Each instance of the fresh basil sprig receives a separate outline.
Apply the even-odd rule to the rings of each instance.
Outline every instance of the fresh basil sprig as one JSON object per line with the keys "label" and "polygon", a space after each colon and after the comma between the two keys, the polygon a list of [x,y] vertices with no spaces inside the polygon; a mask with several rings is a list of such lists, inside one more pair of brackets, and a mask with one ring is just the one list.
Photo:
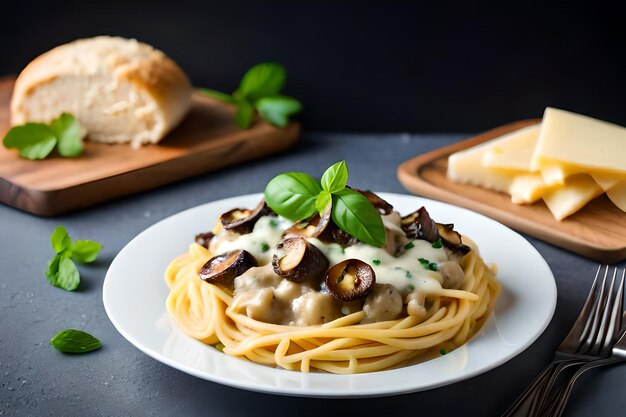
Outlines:
{"label": "fresh basil sprig", "polygon": [[274,63],[261,63],[254,66],[244,74],[239,86],[232,95],[209,89],[200,89],[201,93],[218,100],[237,107],[236,122],[240,128],[247,129],[251,123],[255,109],[263,119],[274,126],[283,127],[287,125],[290,116],[301,111],[302,107],[301,103],[294,98],[280,94],[286,82],[286,71],[282,65]]}
{"label": "fresh basil sprig", "polygon": [[323,213],[331,203],[331,217],[338,227],[363,242],[375,246],[383,246],[386,242],[386,232],[380,214],[368,200],[359,192],[346,187],[348,176],[348,171],[345,161],[340,161],[326,170],[319,183],[307,173],[293,172],[281,174],[273,178],[265,188],[265,199],[269,207],[278,214],[293,221],[298,221],[309,218],[317,212]]}
{"label": "fresh basil sprig", "polygon": [[51,345],[58,350],[65,353],[86,353],[101,348],[102,344],[98,339],[88,333],[80,330],[70,329],[66,329],[56,334],[50,341]]}
{"label": "fresh basil sprig", "polygon": [[102,244],[89,240],[80,240],[72,241],[66,229],[62,226],[58,226],[52,233],[50,239],[52,247],[56,254],[49,262],[46,272],[46,276],[51,285],[61,288],[67,291],[72,291],[78,288],[80,281],[80,275],[74,261],[81,263],[89,263],[94,261],[102,248]]}
{"label": "fresh basil sprig", "polygon": [[64,157],[75,157],[79,155],[83,152],[83,141],[86,131],[72,115],[68,113],[63,113],[48,125],[41,123],[28,123],[14,127],[9,130],[4,138],[3,143],[6,148],[14,148],[18,149],[20,155],[24,158],[33,160],[46,158],[56,147],[60,155]]}

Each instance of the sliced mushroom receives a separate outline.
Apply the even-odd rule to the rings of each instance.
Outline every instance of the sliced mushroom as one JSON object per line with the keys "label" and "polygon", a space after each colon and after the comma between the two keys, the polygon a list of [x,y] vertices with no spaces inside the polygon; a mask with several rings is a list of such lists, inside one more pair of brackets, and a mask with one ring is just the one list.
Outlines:
{"label": "sliced mushroom", "polygon": [[422,239],[432,243],[436,241],[439,236],[436,223],[431,218],[425,207],[421,207],[420,209],[402,218],[401,223],[401,227],[404,231],[407,237],[411,239]]}
{"label": "sliced mushroom", "polygon": [[251,233],[255,225],[259,218],[268,213],[268,207],[264,199],[253,210],[236,208],[220,215],[220,221],[224,228],[224,229],[241,234],[246,234]]}
{"label": "sliced mushroom", "polygon": [[376,280],[375,273],[371,266],[361,260],[355,259],[349,259],[343,261],[329,269],[326,275],[325,282],[327,289],[332,296],[346,302],[363,298],[367,296],[372,289]]}
{"label": "sliced mushroom", "polygon": [[343,230],[338,228],[332,230],[332,240],[337,243],[344,248],[355,245],[359,242],[356,238]]}
{"label": "sliced mushroom", "polygon": [[438,234],[441,238],[444,245],[455,253],[462,256],[467,254],[471,249],[470,247],[462,243],[462,239],[460,234],[453,230],[454,224],[443,224],[437,223]]}
{"label": "sliced mushroom", "polygon": [[297,282],[310,281],[314,283],[321,280],[328,267],[329,262],[325,255],[316,247],[305,239],[301,237],[292,237],[284,240],[278,245],[272,260],[272,265],[275,273],[291,281]]}
{"label": "sliced mushroom", "polygon": [[337,228],[332,221],[331,214],[332,206],[329,204],[326,210],[321,215],[317,214],[308,220],[296,223],[284,232],[284,237],[286,238],[300,236],[310,238],[317,238],[325,242],[332,241],[332,231]]}
{"label": "sliced mushroom", "polygon": [[216,235],[212,232],[208,232],[204,233],[196,234],[195,238],[195,242],[200,245],[207,249],[208,249],[210,242],[213,238]]}
{"label": "sliced mushroom", "polygon": [[244,250],[234,250],[214,257],[207,261],[201,269],[199,273],[200,278],[205,281],[214,284],[231,285],[236,277],[242,274],[250,268],[256,266],[257,263],[254,257],[248,252]]}
{"label": "sliced mushroom", "polygon": [[390,214],[393,210],[393,206],[389,203],[376,194],[368,190],[364,190],[354,189],[367,198],[370,203],[380,212],[380,214],[386,215]]}

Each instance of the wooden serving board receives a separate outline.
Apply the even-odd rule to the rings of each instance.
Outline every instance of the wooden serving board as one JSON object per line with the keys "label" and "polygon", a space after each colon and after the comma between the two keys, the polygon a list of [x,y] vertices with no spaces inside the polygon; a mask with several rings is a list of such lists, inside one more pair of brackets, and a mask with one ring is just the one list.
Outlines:
{"label": "wooden serving board", "polygon": [[541,122],[538,120],[525,120],[504,125],[458,143],[420,155],[401,164],[398,169],[397,174],[400,181],[406,189],[413,193],[436,199],[471,209],[484,214],[513,228],[565,249],[602,262],[613,263],[626,259],[626,214],[612,204],[608,198],[604,195],[594,200],[578,212],[560,222],[555,219],[542,201],[529,205],[512,204],[508,195],[479,187],[450,181],[446,176],[448,155],[463,150],[521,128]]}
{"label": "wooden serving board", "polygon": [[[182,123],[157,145],[150,145],[134,150],[127,144],[110,145],[86,142],[84,154],[77,158],[63,158],[56,156],[38,161],[31,161],[19,157],[16,151],[7,149],[0,145],[0,202],[39,215],[50,216],[89,206],[121,196],[145,190],[188,177],[282,151],[295,143],[299,134],[299,125],[293,122],[284,128],[276,128],[257,118],[249,130],[241,130],[235,124],[233,107],[195,93],[191,110]],[[0,82],[0,133],[3,138],[10,127],[9,103],[15,78],[2,78]]]}

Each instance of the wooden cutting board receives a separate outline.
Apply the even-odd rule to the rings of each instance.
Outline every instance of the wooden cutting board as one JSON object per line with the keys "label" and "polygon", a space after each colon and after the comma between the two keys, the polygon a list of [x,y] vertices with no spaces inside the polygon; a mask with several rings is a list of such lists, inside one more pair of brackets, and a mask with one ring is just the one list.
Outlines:
{"label": "wooden cutting board", "polygon": [[480,187],[452,182],[446,176],[448,156],[453,153],[476,145],[529,125],[539,123],[541,120],[525,120],[501,126],[461,142],[420,155],[403,163],[399,166],[397,174],[400,181],[406,189],[413,193],[436,199],[471,209],[484,214],[513,228],[558,246],[582,255],[602,262],[613,263],[626,259],[626,214],[619,209],[604,195],[592,201],[580,211],[560,222],[555,219],[542,201],[529,205],[518,205],[511,203],[510,196]]}
{"label": "wooden cutting board", "polygon": [[[298,124],[292,123],[283,129],[274,127],[257,118],[249,130],[241,130],[235,124],[233,107],[195,93],[191,110],[181,124],[157,145],[150,145],[134,150],[128,144],[110,145],[86,142],[84,154],[77,158],[50,157],[44,160],[32,161],[20,158],[15,150],[9,150],[0,145],[0,202],[39,215],[50,216],[89,206],[118,197],[145,190],[198,174],[279,152],[294,144],[298,137],[300,129]],[[10,127],[9,103],[15,78],[2,78],[0,82],[0,133],[3,138]]]}

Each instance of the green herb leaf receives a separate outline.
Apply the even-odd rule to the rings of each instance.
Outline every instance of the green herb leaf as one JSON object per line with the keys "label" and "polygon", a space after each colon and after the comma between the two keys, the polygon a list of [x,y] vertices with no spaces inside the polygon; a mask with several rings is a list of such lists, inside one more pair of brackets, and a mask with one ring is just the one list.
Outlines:
{"label": "green herb leaf", "polygon": [[64,157],[75,157],[79,155],[83,152],[83,145],[82,141],[86,133],[85,129],[80,124],[71,114],[63,113],[51,122],[50,128],[54,133],[58,141],[58,150],[60,155]]}
{"label": "green herb leaf", "polygon": [[374,265],[378,265],[377,266],[381,264],[381,261],[379,259],[375,259],[371,261]]}
{"label": "green herb leaf", "polygon": [[242,79],[239,87],[234,94],[235,97],[249,99],[252,103],[264,97],[279,95],[286,81],[286,73],[285,69],[282,65],[274,63],[261,63],[254,66],[246,72]]}
{"label": "green herb leaf", "polygon": [[418,260],[423,267],[428,270],[437,271],[438,269],[438,265],[435,263],[428,260],[424,258],[419,258]]}
{"label": "green herb leaf", "polygon": [[267,97],[259,99],[256,103],[256,107],[262,118],[272,125],[279,127],[283,127],[288,124],[290,116],[301,111],[302,107],[301,103],[296,99],[286,96],[276,96],[272,97]]}
{"label": "green herb leaf", "polygon": [[414,248],[415,246],[413,242],[410,242],[408,243],[404,246],[405,251],[406,250],[408,250]]}
{"label": "green herb leaf", "polygon": [[204,95],[220,101],[229,104],[234,104],[237,102],[236,101],[231,95],[214,90],[210,89],[203,88],[199,89],[200,93]]}
{"label": "green herb leaf", "polygon": [[347,232],[359,240],[367,244],[380,247],[386,243],[386,231],[379,213],[367,199],[361,194],[351,189],[344,189],[333,195],[332,219],[341,229]]}
{"label": "green herb leaf", "polygon": [[335,193],[344,189],[345,189],[347,183],[348,177],[348,172],[347,167],[345,161],[341,161],[334,164],[325,171],[321,179],[322,188],[326,191],[330,193]]}
{"label": "green herb leaf", "polygon": [[237,101],[236,123],[239,128],[243,129],[247,129],[250,125],[253,117],[254,111],[252,105],[248,101],[244,100]]}
{"label": "green herb leaf", "polygon": [[279,225],[278,221],[274,219],[271,219],[269,222],[270,226],[273,228],[277,228]]}
{"label": "green herb leaf", "polygon": [[293,221],[299,221],[311,217],[316,211],[315,203],[318,195],[322,190],[318,182],[308,174],[296,172],[291,172],[278,175],[271,180],[266,187],[264,194],[268,206],[278,214]]}
{"label": "green herb leaf", "polygon": [[72,248],[72,259],[78,262],[83,263],[89,263],[94,261],[97,257],[99,253],[102,248],[101,244],[91,240],[78,240],[73,243]]}
{"label": "green herb leaf", "polygon": [[262,243],[261,244],[261,251],[264,253],[270,250],[270,245],[268,243],[264,242]]}
{"label": "green herb leaf", "polygon": [[98,339],[84,331],[72,329],[67,329],[58,333],[52,338],[50,342],[53,347],[58,350],[65,353],[84,353],[99,349],[102,345]]}
{"label": "green herb leaf", "polygon": [[443,243],[441,237],[440,237],[436,240],[438,241],[433,242],[431,246],[434,248],[438,249],[443,247]]}
{"label": "green herb leaf", "polygon": [[39,123],[27,123],[23,125],[11,128],[4,138],[3,143],[6,148],[15,148],[19,150],[19,155],[25,158],[33,160],[46,158],[52,151],[57,143],[57,139],[53,131],[47,125]]}
{"label": "green herb leaf", "polygon": [[61,253],[57,254],[49,261],[47,269],[45,274],[50,284],[56,286],[58,275],[60,260],[68,255]]}
{"label": "green herb leaf", "polygon": [[58,272],[56,280],[52,284],[57,287],[61,288],[67,291],[73,291],[77,289],[80,283],[80,276],[76,266],[73,261],[69,258],[62,256],[59,265]]}
{"label": "green herb leaf", "polygon": [[72,244],[71,239],[65,227],[60,225],[55,228],[50,237],[50,241],[53,249],[57,254],[72,248]]}
{"label": "green herb leaf", "polygon": [[323,190],[318,195],[315,204],[316,210],[322,215],[327,208],[328,206],[332,202],[332,198],[331,194],[327,191]]}
{"label": "green herb leaf", "polygon": [[446,355],[448,352],[443,348],[442,347],[439,351],[440,355]]}

